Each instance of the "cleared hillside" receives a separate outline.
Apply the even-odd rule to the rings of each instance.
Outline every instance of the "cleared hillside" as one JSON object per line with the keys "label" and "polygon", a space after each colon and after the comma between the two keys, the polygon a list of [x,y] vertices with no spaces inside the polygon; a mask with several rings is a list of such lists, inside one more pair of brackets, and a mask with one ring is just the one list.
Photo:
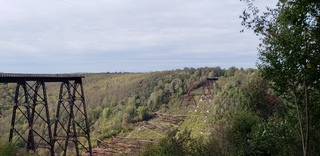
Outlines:
{"label": "cleared hillside", "polygon": [[[246,84],[257,76],[257,71],[249,69],[245,70],[233,67],[227,70],[218,67],[214,68],[186,68],[182,70],[178,70],[144,73],[98,73],[86,74],[83,81],[89,122],[91,130],[91,141],[94,148],[112,152],[130,152],[130,149],[136,150],[145,145],[135,145],[137,141],[154,143],[165,136],[172,130],[176,130],[182,132],[186,130],[190,132],[190,137],[195,138],[202,137],[207,138],[216,130],[220,130],[222,126],[240,103],[242,95],[241,90],[243,85]],[[10,104],[12,103],[13,91],[14,85],[1,85],[1,90],[2,94],[1,101],[2,102],[0,123],[3,125],[0,129],[3,141],[7,139],[10,126],[11,112]],[[53,117],[58,101],[57,97],[59,89],[59,84],[49,83],[47,86],[49,107],[51,116]],[[204,80],[209,77],[219,77],[210,90],[204,89]],[[193,99],[183,99],[192,85],[195,87],[189,92]],[[126,144],[118,143],[119,140],[127,139]],[[206,96],[203,97],[204,92]]]}

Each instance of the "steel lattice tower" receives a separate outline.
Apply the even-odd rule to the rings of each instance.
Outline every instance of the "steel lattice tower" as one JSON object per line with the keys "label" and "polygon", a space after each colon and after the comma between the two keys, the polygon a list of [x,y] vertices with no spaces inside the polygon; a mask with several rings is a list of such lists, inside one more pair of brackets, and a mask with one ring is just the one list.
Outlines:
{"label": "steel lattice tower", "polygon": [[[88,134],[90,133],[88,126],[88,122],[86,112],[86,108],[83,90],[82,81],[76,80],[72,82],[69,81],[61,83],[59,95],[59,100],[57,108],[55,124],[54,129],[54,139],[56,146],[57,150],[62,150],[65,156],[68,148],[72,143],[76,150],[76,154],[79,155],[79,147],[87,151],[91,151],[91,147],[90,138]],[[88,146],[89,148],[85,147]]]}
{"label": "steel lattice tower", "polygon": [[[75,152],[71,154],[81,155],[80,151],[84,151],[90,155],[92,155],[92,149],[90,139],[90,133],[86,110],[86,108],[82,80],[83,76],[76,75],[56,74],[14,74],[0,73],[0,83],[16,83],[15,95],[14,100],[13,109],[10,132],[9,141],[14,143],[18,143],[18,146],[24,147],[29,151],[35,151],[40,148],[47,149],[49,154],[53,156],[58,152],[62,152],[64,156],[69,152]],[[45,82],[59,82],[61,83],[59,95],[59,100],[54,119],[50,119]],[[52,126],[54,126],[54,130],[52,133]]]}

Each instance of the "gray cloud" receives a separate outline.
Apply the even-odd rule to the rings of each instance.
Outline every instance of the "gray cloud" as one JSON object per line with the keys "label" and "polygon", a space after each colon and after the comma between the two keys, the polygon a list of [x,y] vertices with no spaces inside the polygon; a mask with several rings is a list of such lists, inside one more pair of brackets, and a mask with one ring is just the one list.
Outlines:
{"label": "gray cloud", "polygon": [[215,66],[229,67],[233,66],[254,67],[256,59],[258,39],[250,32],[240,34],[241,26],[239,16],[244,7],[242,3],[236,0],[213,1],[209,0],[164,0],[160,1],[156,0],[97,0],[93,1],[85,0],[51,0],[47,1],[37,0],[26,1],[20,0],[0,1],[0,55],[1,59],[0,66],[0,71],[9,72],[29,72],[44,73],[66,72],[127,71],[144,71],[167,70],[188,67]]}

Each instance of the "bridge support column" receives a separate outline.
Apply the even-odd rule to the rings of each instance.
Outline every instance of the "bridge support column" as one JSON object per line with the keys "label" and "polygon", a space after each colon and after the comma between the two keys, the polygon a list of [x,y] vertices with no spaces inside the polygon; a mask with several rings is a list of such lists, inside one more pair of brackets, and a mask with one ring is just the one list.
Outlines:
{"label": "bridge support column", "polygon": [[[9,140],[10,141],[21,147],[25,147],[29,151],[37,151],[41,155],[53,155],[63,153],[65,156],[67,153],[67,149],[71,150],[70,155],[81,155],[80,150],[92,155],[92,150],[90,140],[90,134],[83,89],[82,83],[82,79],[85,76],[68,74],[24,74],[0,73],[0,83],[17,83],[15,93]],[[54,132],[52,133],[48,106],[45,82],[59,82],[61,83],[59,95],[59,100],[55,116],[54,123]],[[44,148],[50,151],[38,151],[37,148]]]}
{"label": "bridge support column", "polygon": [[67,155],[67,149],[73,146],[74,151],[69,151],[68,155],[74,152],[76,155],[80,155],[79,150],[84,150],[92,156],[92,149],[90,139],[90,134],[89,125],[87,117],[86,108],[83,89],[82,80],[78,79],[73,81],[66,81],[61,83],[59,95],[59,99],[57,107],[56,114],[54,129],[54,133],[53,133],[55,145],[55,151],[59,152],[63,152],[63,155]]}
{"label": "bridge support column", "polygon": [[49,153],[53,156],[54,154],[53,142],[50,122],[48,105],[47,101],[46,90],[44,81],[26,82],[28,81],[18,81],[17,84],[15,94],[13,110],[12,116],[10,133],[9,140],[11,142],[16,143],[20,146],[25,146],[28,151],[34,151],[38,148],[43,148],[47,149]]}

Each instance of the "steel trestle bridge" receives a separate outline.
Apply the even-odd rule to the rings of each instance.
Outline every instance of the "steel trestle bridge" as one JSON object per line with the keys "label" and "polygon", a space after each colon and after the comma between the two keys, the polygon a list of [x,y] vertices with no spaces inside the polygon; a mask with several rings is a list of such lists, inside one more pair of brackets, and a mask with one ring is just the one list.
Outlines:
{"label": "steel trestle bridge", "polygon": [[[85,99],[84,94],[82,81],[83,75],[71,74],[24,74],[0,73],[0,83],[16,83],[10,132],[9,138],[9,142],[15,143],[19,142],[19,146],[25,147],[29,151],[35,151],[41,148],[48,150],[48,153],[52,156],[58,153],[63,153],[63,155],[67,155],[67,150],[73,151],[77,155],[83,155],[82,151],[89,155],[92,155],[92,149],[90,139],[90,132],[86,109]],[[46,82],[54,82],[61,83],[55,113],[54,118],[50,118],[47,96]]]}

